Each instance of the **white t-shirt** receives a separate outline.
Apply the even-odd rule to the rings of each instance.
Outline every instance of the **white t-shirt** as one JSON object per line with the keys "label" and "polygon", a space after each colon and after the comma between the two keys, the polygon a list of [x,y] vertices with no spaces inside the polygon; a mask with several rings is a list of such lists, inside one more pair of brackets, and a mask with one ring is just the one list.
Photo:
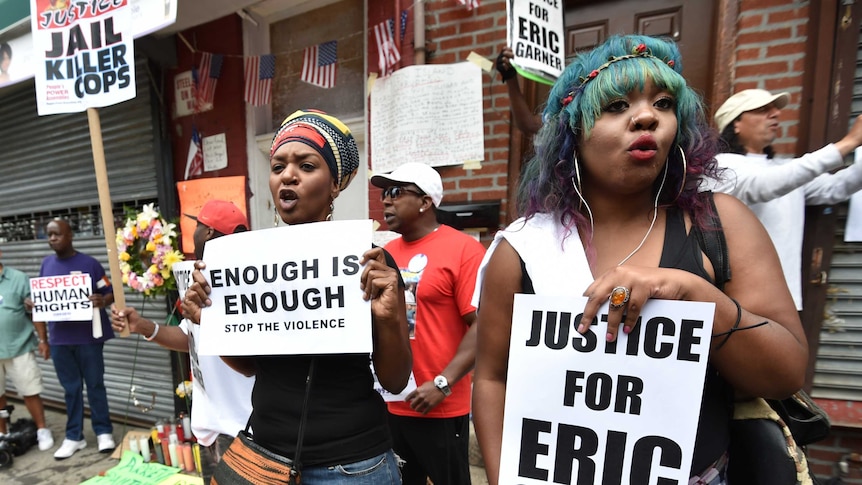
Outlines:
{"label": "white t-shirt", "polygon": [[193,378],[191,421],[192,432],[202,446],[210,446],[220,434],[235,436],[239,430],[245,429],[252,409],[251,396],[254,381],[254,377],[246,377],[230,368],[217,356],[198,355],[196,347],[201,326],[191,323],[185,318],[179,326],[189,337],[189,349]]}

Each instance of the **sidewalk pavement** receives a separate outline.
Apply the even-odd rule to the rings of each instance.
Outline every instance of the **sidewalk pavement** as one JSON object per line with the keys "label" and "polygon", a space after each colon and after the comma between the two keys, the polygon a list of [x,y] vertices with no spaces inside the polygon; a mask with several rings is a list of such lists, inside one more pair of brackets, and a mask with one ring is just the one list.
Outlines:
{"label": "sidewalk pavement", "polygon": [[[46,421],[53,434],[55,444],[50,450],[40,451],[37,446],[32,446],[24,455],[14,457],[12,467],[0,468],[0,483],[7,485],[40,485],[45,484],[76,485],[118,464],[118,460],[110,458],[110,453],[98,453],[95,434],[87,417],[84,423],[84,436],[88,446],[66,460],[55,460],[53,454],[60,446],[65,436],[66,416],[64,412],[46,408]],[[11,418],[13,422],[20,418],[31,418],[22,401],[10,399],[15,408]],[[117,444],[128,431],[143,429],[114,423],[113,437]]]}
{"label": "sidewalk pavement", "polygon": [[[11,467],[0,468],[0,485],[77,485],[119,464],[118,460],[110,458],[110,454],[98,453],[96,439],[89,420],[85,417],[84,432],[87,447],[65,460],[55,460],[53,454],[63,441],[65,432],[65,413],[54,409],[46,409],[46,417],[47,425],[52,431],[55,443],[53,448],[47,451],[40,451],[37,446],[33,446],[23,455],[15,457]],[[472,485],[488,485],[479,456],[471,426],[471,467]],[[114,423],[114,440],[118,445],[128,431],[145,429]],[[30,417],[23,403],[10,398],[10,403],[16,407],[11,420]]]}

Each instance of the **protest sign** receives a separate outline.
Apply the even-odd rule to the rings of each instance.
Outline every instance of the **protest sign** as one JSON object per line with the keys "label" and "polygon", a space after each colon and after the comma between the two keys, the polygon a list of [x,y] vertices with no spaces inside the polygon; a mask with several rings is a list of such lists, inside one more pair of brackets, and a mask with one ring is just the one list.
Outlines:
{"label": "protest sign", "polygon": [[563,0],[507,0],[507,42],[515,54],[511,63],[521,75],[529,79],[551,85],[561,74],[565,67],[565,47],[563,5]]}
{"label": "protest sign", "polygon": [[194,260],[188,260],[182,261],[173,264],[171,270],[176,281],[179,299],[183,300],[185,292],[188,288],[191,282],[191,274],[194,270]]}
{"label": "protest sign", "polygon": [[627,336],[621,331],[616,342],[605,342],[607,304],[587,332],[582,335],[576,332],[586,299],[517,294],[515,298],[507,379],[500,472],[500,484],[524,485],[544,483],[688,484],[712,328],[714,303],[649,300],[642,309],[638,323]]}
{"label": "protest sign", "polygon": [[31,27],[37,68],[35,72],[37,107],[39,115],[80,112],[88,108],[109,106],[134,98],[136,94],[134,49],[131,13],[127,0],[113,0],[73,3],[66,8],[58,8],[49,0],[31,0]]}
{"label": "protest sign", "polygon": [[381,395],[386,402],[405,401],[407,396],[417,388],[415,377],[412,371],[409,376],[407,385],[400,393],[394,394],[385,389],[380,383],[373,365],[371,362],[370,366],[372,371],[374,389]]}
{"label": "protest sign", "polygon": [[39,322],[76,321],[88,321],[93,319],[93,306],[89,298],[92,293],[92,283],[90,274],[79,273],[67,275],[31,278],[30,282],[31,298],[34,304],[32,315],[33,321]]}
{"label": "protest sign", "polygon": [[468,161],[484,160],[484,148],[482,70],[471,61],[456,64],[407,66],[384,78],[378,79],[371,90],[371,135],[372,169],[374,173],[387,173],[398,167],[406,160],[419,160],[431,166],[461,165]]}
{"label": "protest sign", "polygon": [[206,264],[204,274],[212,289],[210,296],[213,305],[202,310],[199,355],[263,355],[367,353],[372,351],[370,302],[364,300],[361,286],[362,267],[359,262],[363,254],[371,248],[372,224],[370,220],[355,220],[301,224],[234,234],[207,241],[203,259]]}
{"label": "protest sign", "polygon": [[[144,462],[143,457],[139,454],[129,451],[125,451],[118,465],[107,470],[103,476],[96,476],[81,483],[81,485],[158,485],[165,482],[171,477],[178,474],[180,469],[156,463]],[[171,480],[169,483],[178,483]]]}

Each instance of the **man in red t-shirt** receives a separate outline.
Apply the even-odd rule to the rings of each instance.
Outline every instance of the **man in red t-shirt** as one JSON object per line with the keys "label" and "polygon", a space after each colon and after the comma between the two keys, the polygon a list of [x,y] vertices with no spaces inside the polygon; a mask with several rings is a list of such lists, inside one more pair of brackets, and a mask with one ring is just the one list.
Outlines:
{"label": "man in red t-shirt", "polygon": [[471,379],[468,374],[474,366],[476,342],[475,309],[471,303],[478,267],[486,250],[478,241],[448,226],[438,224],[435,211],[442,199],[442,182],[438,173],[425,163],[408,162],[389,174],[372,176],[371,183],[383,189],[384,218],[391,230],[402,235],[384,246],[398,264],[406,286],[413,366],[417,389],[408,394],[405,401],[388,403],[394,451],[405,461],[402,471],[403,485],[426,485],[428,477],[436,484],[458,485],[470,484],[468,452],[471,393]]}

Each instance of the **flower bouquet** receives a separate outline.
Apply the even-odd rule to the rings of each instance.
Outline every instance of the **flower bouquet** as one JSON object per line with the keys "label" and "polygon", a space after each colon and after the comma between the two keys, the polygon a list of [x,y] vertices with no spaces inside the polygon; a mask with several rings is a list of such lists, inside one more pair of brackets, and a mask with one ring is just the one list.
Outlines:
{"label": "flower bouquet", "polygon": [[176,288],[176,282],[171,271],[173,264],[183,260],[183,254],[179,251],[175,224],[166,222],[154,208],[154,204],[146,204],[140,213],[129,211],[124,227],[117,231],[117,247],[123,283],[132,289],[152,298]]}

